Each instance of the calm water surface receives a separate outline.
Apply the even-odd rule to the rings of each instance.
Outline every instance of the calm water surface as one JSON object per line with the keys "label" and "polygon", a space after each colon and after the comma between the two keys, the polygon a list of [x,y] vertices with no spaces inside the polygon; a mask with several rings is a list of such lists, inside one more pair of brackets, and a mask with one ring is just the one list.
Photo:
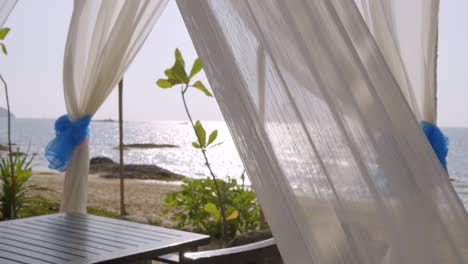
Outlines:
{"label": "calm water surface", "polygon": [[[178,146],[177,148],[136,149],[132,148],[125,151],[124,159],[126,164],[153,164],[190,177],[205,177],[209,173],[204,165],[204,159],[198,150],[191,146],[195,138],[194,133],[189,123],[180,121],[159,121],[155,122],[129,121],[124,123],[124,144],[144,143],[171,144]],[[44,156],[44,150],[48,143],[55,135],[53,128],[54,120],[42,119],[23,119],[19,118],[14,120],[13,127],[12,141],[20,146],[22,150],[29,148],[31,153],[37,153],[34,169],[39,170],[47,170],[48,163]],[[208,134],[214,129],[218,129],[218,135],[217,142],[224,143],[209,150],[208,154],[214,170],[221,177],[228,176],[237,177],[243,172],[243,167],[226,126],[224,122],[202,122]],[[118,146],[119,142],[118,123],[112,122],[91,122],[90,151],[90,157],[103,156],[118,161],[119,155]],[[6,128],[2,125],[0,129],[0,144],[6,145]]]}
{"label": "calm water surface", "polygon": [[[126,149],[124,158],[126,163],[139,164],[154,164],[178,173],[194,178],[206,177],[209,173],[204,165],[204,160],[198,149],[193,148],[191,144],[195,139],[193,131],[187,122],[179,121],[129,121],[124,123],[124,140],[125,144],[140,143],[173,144],[179,146],[175,148],[147,149]],[[41,119],[25,119],[19,118],[13,120],[13,141],[20,146],[23,150],[29,147],[30,152],[37,153],[34,170],[47,170],[47,162],[44,157],[44,150],[46,145],[54,136],[53,125],[55,120]],[[450,140],[450,149],[448,159],[448,164],[450,177],[456,179],[454,186],[466,205],[468,205],[468,128],[442,128]],[[239,178],[243,171],[243,167],[227,128],[224,122],[203,122],[208,133],[215,129],[219,130],[217,142],[224,142],[209,151],[209,157],[214,170],[219,177],[229,176]],[[118,162],[118,123],[108,122],[91,122],[91,130],[90,145],[91,157],[104,156]],[[6,128],[4,119],[0,119],[0,144],[6,144]]]}

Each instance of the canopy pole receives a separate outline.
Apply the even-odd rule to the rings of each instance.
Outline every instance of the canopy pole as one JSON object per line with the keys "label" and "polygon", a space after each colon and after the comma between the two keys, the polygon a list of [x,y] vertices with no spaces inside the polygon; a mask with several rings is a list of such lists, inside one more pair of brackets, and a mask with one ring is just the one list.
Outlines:
{"label": "canopy pole", "polygon": [[[260,119],[263,125],[265,125],[265,105],[266,83],[266,73],[265,66],[266,68],[265,50],[260,45],[257,50],[257,69],[259,78],[258,79],[258,98],[260,107],[259,111]],[[259,230],[265,230],[267,225],[265,217],[262,209],[260,206],[259,225]]]}
{"label": "canopy pole", "polygon": [[121,216],[122,216],[126,215],[125,206],[124,185],[124,161],[123,152],[124,148],[123,141],[123,78],[122,78],[119,83],[119,152],[120,160],[119,164],[120,174],[120,212]]}

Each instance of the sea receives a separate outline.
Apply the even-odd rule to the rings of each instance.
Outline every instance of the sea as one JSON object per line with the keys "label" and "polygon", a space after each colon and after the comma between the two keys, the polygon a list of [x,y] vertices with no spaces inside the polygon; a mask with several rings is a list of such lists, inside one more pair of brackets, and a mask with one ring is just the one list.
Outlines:
{"label": "sea", "polygon": [[[143,144],[147,143],[176,145],[174,148],[153,148],[149,149],[127,148],[124,152],[124,164],[153,164],[177,173],[193,178],[204,178],[209,175],[204,159],[199,150],[193,147],[192,143],[195,139],[194,132],[189,122],[182,121],[123,121],[124,144]],[[36,153],[33,169],[39,171],[48,171],[48,163],[44,155],[45,149],[50,140],[55,137],[54,124],[55,120],[47,119],[37,119],[15,118],[12,122],[12,142],[21,148],[21,152]],[[243,167],[226,125],[224,122],[206,121],[202,124],[209,135],[214,129],[218,130],[218,136],[214,144],[215,146],[207,151],[211,166],[219,177],[230,177],[239,178],[243,171]],[[92,121],[90,127],[90,157],[106,157],[119,162],[119,128],[117,122],[107,121]],[[0,144],[7,145],[7,136],[6,122],[0,121]]]}
{"label": "sea", "polygon": [[[205,161],[199,150],[192,147],[192,143],[195,139],[193,130],[188,122],[182,121],[124,121],[124,144],[147,143],[176,145],[176,148],[165,148],[143,149],[129,148],[124,153],[124,160],[126,164],[153,164],[191,178],[206,178],[209,173],[205,165]],[[54,120],[48,119],[37,119],[15,118],[12,122],[12,140],[23,152],[36,153],[33,170],[44,171],[48,170],[48,163],[44,156],[44,150],[48,143],[54,136]],[[203,124],[208,134],[217,128],[218,136],[216,142],[221,143],[208,151],[208,157],[215,173],[221,178],[230,177],[242,182],[243,167],[225,122],[215,121],[205,121]],[[462,128],[442,127],[443,132],[449,137],[449,153],[447,162],[450,178],[454,179],[453,184],[465,204],[468,205],[468,128]],[[90,157],[102,156],[110,158],[115,161],[119,160],[118,146],[119,142],[118,123],[93,121],[90,130]],[[0,118],[0,144],[6,145],[7,128],[4,118]],[[245,184],[250,185],[247,177]]]}

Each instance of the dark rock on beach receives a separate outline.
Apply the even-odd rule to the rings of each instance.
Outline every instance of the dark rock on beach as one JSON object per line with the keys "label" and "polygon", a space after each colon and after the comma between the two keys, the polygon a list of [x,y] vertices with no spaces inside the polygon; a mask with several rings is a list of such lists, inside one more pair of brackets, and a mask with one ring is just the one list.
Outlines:
{"label": "dark rock on beach", "polygon": [[[12,156],[17,156],[15,155],[24,156],[28,154],[23,152],[22,152],[17,149],[19,148],[13,147],[13,146],[17,146],[14,144],[12,144],[12,151],[13,151]],[[9,150],[9,149],[8,145],[1,145],[0,143],[0,152],[8,152]],[[33,153],[30,155],[35,155],[38,153]]]}
{"label": "dark rock on beach", "polygon": [[[129,164],[124,165],[125,178],[130,179],[150,179],[168,181],[179,181],[187,177],[176,173],[175,173],[155,165],[147,165]],[[119,164],[108,158],[104,157],[95,157],[90,160],[90,173],[100,174],[104,178],[120,178],[119,169]]]}
{"label": "dark rock on beach", "polygon": [[101,172],[111,170],[113,166],[119,165],[116,163],[111,159],[104,157],[95,157],[90,160],[90,172],[93,173]]}

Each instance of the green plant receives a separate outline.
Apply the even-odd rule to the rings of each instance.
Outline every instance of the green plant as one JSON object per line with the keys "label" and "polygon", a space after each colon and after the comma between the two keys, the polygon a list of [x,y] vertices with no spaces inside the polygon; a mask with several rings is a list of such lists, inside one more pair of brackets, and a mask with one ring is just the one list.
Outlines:
{"label": "green plant", "polygon": [[206,153],[208,149],[218,144],[213,144],[216,139],[218,134],[217,130],[212,131],[207,138],[207,134],[202,124],[198,119],[195,123],[189,111],[185,96],[190,87],[202,91],[207,96],[211,97],[213,96],[200,80],[192,82],[193,77],[202,70],[202,62],[197,58],[194,62],[189,75],[188,75],[185,69],[185,62],[180,52],[177,48],[175,51],[175,64],[170,68],[165,70],[164,74],[166,75],[167,79],[160,79],[155,83],[161,88],[166,89],[178,86],[180,87],[181,95],[186,113],[194,131],[197,140],[192,143],[192,146],[200,150],[205,160],[205,164],[209,171],[214,184],[216,195],[216,201],[213,202],[219,210],[220,216],[219,220],[223,224],[219,225],[220,229],[221,237],[220,241],[222,242],[228,227],[228,222],[225,204],[225,198],[218,182],[215,174],[212,169]]}
{"label": "green plant", "polygon": [[117,218],[121,217],[120,214],[116,213],[117,212],[112,211],[102,208],[98,207],[88,206],[87,209],[87,213],[89,214],[106,217],[113,218]]}
{"label": "green plant", "polygon": [[[39,195],[34,195],[28,198],[28,202],[24,204],[20,212],[20,218],[38,216],[47,214],[51,214],[59,212],[60,204],[59,206],[59,201],[54,198],[50,198]],[[105,209],[98,207],[88,206],[87,211],[89,214],[107,217],[116,218],[120,217],[118,213]],[[48,188],[42,187],[43,188],[38,187],[39,190],[48,190]]]}
{"label": "green plant", "polygon": [[[8,151],[10,164],[14,164],[13,161],[13,155],[11,137],[11,112],[10,108],[8,90],[8,86],[5,80],[0,73],[0,79],[4,85],[6,102],[7,110],[7,125],[8,147]],[[11,28],[2,28],[0,31],[0,40],[3,42],[0,42],[0,46],[4,54],[7,55],[7,50],[5,45],[3,41],[8,34]],[[10,166],[11,180],[13,181],[11,185],[14,187],[16,186],[15,179],[16,181],[15,172],[15,166]],[[9,209],[13,210],[8,214],[16,218],[17,213],[15,205]],[[14,201],[15,197],[12,197],[13,201],[12,200],[13,204],[17,202]],[[12,190],[15,192],[17,190]]]}
{"label": "green plant", "polygon": [[0,210],[4,219],[13,219],[18,218],[20,210],[31,200],[29,198],[26,193],[31,190],[38,190],[37,186],[27,184],[32,174],[31,164],[34,158],[34,155],[31,156],[27,154],[21,155],[18,149],[15,154],[8,157],[0,157],[0,179],[1,183],[0,198]]}
{"label": "green plant", "polygon": [[[58,201],[45,197],[38,195],[28,197],[28,202],[24,204],[19,213],[19,217],[21,218],[37,216],[56,213],[59,211],[60,206]],[[48,189],[44,188],[46,190]]]}
{"label": "green plant", "polygon": [[[10,28],[2,28],[0,31],[0,41],[3,41],[8,34],[10,30]],[[7,54],[7,50],[5,44],[2,42],[0,42],[0,47],[2,51],[6,56]]]}
{"label": "green plant", "polygon": [[177,221],[177,227],[182,229],[187,228],[191,229],[197,232],[205,233],[215,238],[224,240],[226,242],[232,239],[239,232],[244,232],[256,230],[259,222],[259,206],[256,200],[256,196],[253,191],[244,189],[238,186],[236,180],[229,178],[225,181],[216,178],[217,185],[219,186],[224,198],[224,205],[226,209],[226,218],[227,226],[224,236],[220,232],[219,226],[222,225],[222,218],[220,210],[216,204],[218,200],[214,179],[208,178],[206,179],[184,179],[182,186],[182,191],[169,193],[165,196],[165,214],[171,214],[171,219]]}

